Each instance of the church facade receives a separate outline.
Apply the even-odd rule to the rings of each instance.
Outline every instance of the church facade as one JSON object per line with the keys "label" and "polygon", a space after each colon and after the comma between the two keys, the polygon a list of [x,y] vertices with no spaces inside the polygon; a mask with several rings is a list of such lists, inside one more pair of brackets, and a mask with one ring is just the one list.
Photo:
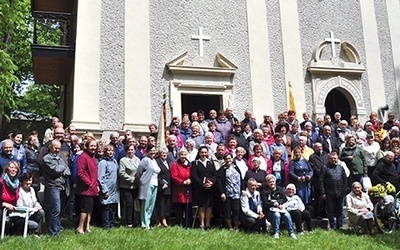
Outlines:
{"label": "church facade", "polygon": [[199,110],[220,109],[232,107],[236,116],[241,119],[245,110],[250,108],[260,123],[264,114],[268,113],[276,119],[277,114],[289,109],[289,85],[291,85],[298,117],[301,121],[301,113],[307,111],[315,117],[340,111],[345,119],[357,114],[361,121],[367,120],[369,113],[386,104],[390,107],[389,111],[399,114],[400,76],[400,45],[400,0],[222,0],[218,1],[160,0],[86,0],[75,2],[76,20],[75,56],[71,75],[66,86],[66,119],[80,131],[91,131],[101,135],[104,131],[110,131],[130,129],[139,133],[145,133],[149,124],[158,122],[163,95],[167,96],[167,118]]}

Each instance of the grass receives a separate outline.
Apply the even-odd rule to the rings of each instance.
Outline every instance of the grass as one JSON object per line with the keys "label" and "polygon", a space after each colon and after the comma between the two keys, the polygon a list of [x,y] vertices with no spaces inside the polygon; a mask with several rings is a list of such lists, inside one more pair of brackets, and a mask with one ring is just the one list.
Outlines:
{"label": "grass", "polygon": [[400,231],[392,234],[381,234],[374,237],[352,235],[347,231],[341,232],[329,231],[317,229],[312,235],[307,233],[303,236],[299,236],[297,241],[289,238],[285,230],[279,240],[271,238],[272,236],[264,234],[252,234],[241,232],[230,232],[226,230],[215,229],[210,232],[206,232],[199,230],[187,230],[179,227],[163,228],[156,228],[150,231],[146,231],[140,228],[128,229],[123,227],[106,230],[100,228],[92,227],[92,233],[84,235],[77,235],[70,229],[63,232],[60,237],[52,237],[44,235],[38,239],[31,236],[25,239],[19,236],[11,236],[5,237],[0,245],[0,249],[27,249],[31,250],[36,249],[74,249],[78,250],[95,249],[116,249],[120,250],[125,249],[171,249],[175,250],[184,249],[284,249],[367,249],[398,249],[400,245]]}

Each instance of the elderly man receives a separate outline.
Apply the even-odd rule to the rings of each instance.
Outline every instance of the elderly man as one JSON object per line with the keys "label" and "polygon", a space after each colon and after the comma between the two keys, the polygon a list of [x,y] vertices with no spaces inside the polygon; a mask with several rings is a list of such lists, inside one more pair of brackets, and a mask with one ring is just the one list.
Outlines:
{"label": "elderly man", "polygon": [[241,207],[240,220],[244,227],[252,231],[260,232],[262,227],[265,222],[264,215],[262,210],[262,206],[260,194],[257,190],[257,181],[251,177],[247,182],[247,187],[245,191],[245,195],[240,196]]}
{"label": "elderly man", "polygon": [[350,171],[350,175],[348,179],[348,183],[349,189],[354,182],[361,182],[364,174],[367,174],[367,167],[366,162],[364,156],[364,151],[362,147],[356,144],[356,138],[353,136],[348,136],[347,139],[346,146],[342,150],[341,154],[340,159],[345,162]]}
{"label": "elderly man", "polygon": [[395,138],[399,138],[399,127],[395,126],[392,126],[390,131],[389,134],[389,138],[391,139]]}
{"label": "elderly man", "polygon": [[393,162],[393,161],[395,157],[394,153],[391,151],[387,151],[389,152],[386,152],[385,156],[379,160],[372,174],[372,182],[374,185],[382,183],[395,185],[394,186],[396,187],[396,191],[400,191],[399,175],[396,170],[397,170]]}
{"label": "elderly man", "polygon": [[251,130],[254,131],[257,127],[256,121],[252,120],[252,111],[250,110],[246,110],[244,114],[244,116],[245,118],[241,121],[242,127],[243,132],[246,124],[250,124]]}
{"label": "elderly man", "polygon": [[0,157],[0,170],[2,174],[5,167],[10,161],[14,159],[13,154],[12,156],[13,144],[14,144],[12,140],[8,139],[7,139],[2,142]]}
{"label": "elderly man", "polygon": [[263,209],[269,222],[271,222],[274,235],[272,236],[277,240],[280,236],[280,227],[281,221],[284,221],[290,237],[293,239],[297,240],[297,238],[294,234],[294,231],[291,217],[288,211],[284,208],[284,204],[287,200],[285,192],[283,188],[276,185],[276,179],[274,175],[271,174],[266,176],[266,181],[267,185],[260,191]]}
{"label": "elderly man", "polygon": [[335,230],[343,228],[343,216],[344,198],[347,193],[347,178],[345,170],[338,162],[338,155],[336,151],[330,153],[328,159],[328,163],[324,169],[321,175],[320,180],[320,188],[322,196],[322,199],[326,200],[326,205],[328,217],[330,224],[331,229]]}
{"label": "elderly man", "polygon": [[226,115],[227,120],[228,119],[231,124],[235,124],[236,123],[240,121],[234,116],[233,112],[233,108],[231,107],[227,107],[225,111]]}
{"label": "elderly man", "polygon": [[205,121],[208,123],[211,121],[215,121],[217,117],[217,111],[213,109],[212,108],[209,112],[209,118]]}
{"label": "elderly man", "polygon": [[[70,156],[71,154],[70,147],[64,140],[65,136],[65,132],[63,128],[59,127],[58,127],[54,129],[54,139],[56,139],[61,143],[61,147],[58,153],[58,154],[64,161],[68,166],[70,163]],[[41,148],[39,159],[42,159],[42,161],[44,157],[49,151],[49,146],[51,145],[51,141],[49,142]],[[42,164],[43,166],[43,161]]]}
{"label": "elderly man", "polygon": [[53,236],[58,236],[59,234],[61,223],[61,202],[64,197],[69,194],[68,178],[71,174],[70,170],[68,166],[65,162],[59,155],[61,147],[61,142],[55,138],[51,143],[49,147],[50,152],[43,158],[44,165],[42,170],[45,181],[45,201],[46,221],[49,233]]}
{"label": "elderly man", "polygon": [[119,134],[118,132],[112,132],[110,135],[110,140],[109,145],[112,145],[114,148],[114,159],[119,162],[120,158],[121,160],[120,154],[124,151],[124,147],[122,143],[119,140],[120,135]]}
{"label": "elderly man", "polygon": [[177,137],[174,135],[169,135],[166,140],[168,152],[167,155],[167,161],[170,165],[171,164],[178,159],[178,153],[179,149],[177,145]]}
{"label": "elderly man", "polygon": [[395,118],[395,114],[393,112],[389,112],[388,115],[388,119],[384,124],[384,129],[385,129],[389,131],[393,126],[393,125]]}
{"label": "elderly man", "polygon": [[312,195],[314,199],[312,204],[315,212],[315,217],[322,219],[322,216],[325,215],[325,204],[320,196],[322,196],[320,186],[320,177],[324,170],[324,169],[328,162],[328,154],[323,151],[321,143],[318,142],[314,144],[314,153],[310,156],[309,161],[314,173],[314,177],[312,181]]}
{"label": "elderly man", "polygon": [[340,144],[335,136],[332,135],[332,129],[330,125],[326,125],[323,127],[323,131],[321,135],[319,135],[317,141],[321,143],[324,151],[327,153],[333,152],[331,151],[339,148]]}

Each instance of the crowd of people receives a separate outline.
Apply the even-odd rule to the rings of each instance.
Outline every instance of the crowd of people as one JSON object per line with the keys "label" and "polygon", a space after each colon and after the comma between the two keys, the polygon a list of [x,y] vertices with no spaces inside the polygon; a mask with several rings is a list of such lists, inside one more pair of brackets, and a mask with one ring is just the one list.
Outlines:
{"label": "crowd of people", "polygon": [[[303,122],[298,121],[294,109],[280,114],[276,123],[270,115],[264,115],[262,123],[258,124],[251,111],[247,109],[241,122],[234,115],[231,107],[220,111],[210,110],[207,118],[203,110],[173,118],[167,128],[166,145],[156,148],[158,129],[154,123],[149,126],[149,136],[135,137],[131,130],[126,130],[122,136],[117,132],[111,132],[109,140],[98,140],[89,132],[79,138],[73,125],[65,128],[58,118],[53,118],[52,127],[46,130],[42,146],[37,133],[33,132],[24,140],[22,133],[14,132],[1,142],[0,166],[3,173],[0,180],[0,200],[3,208],[14,210],[21,206],[31,208],[29,228],[37,237],[44,216],[48,234],[58,236],[61,229],[61,217],[64,211],[69,219],[77,221],[76,234],[90,233],[92,224],[97,221],[106,229],[116,226],[117,214],[123,213],[124,225],[128,228],[139,226],[147,230],[153,227],[167,227],[172,224],[189,227],[198,223],[198,227],[206,231],[214,227],[224,226],[229,230],[242,229],[260,233],[270,227],[274,238],[280,238],[281,221],[285,224],[289,236],[294,239],[308,231],[314,230],[310,219],[328,218],[331,229],[338,230],[343,228],[344,210],[348,212],[349,219],[363,227],[366,233],[372,233],[372,205],[367,193],[362,192],[363,179],[369,176],[373,183],[393,184],[398,191],[400,187],[399,127],[400,123],[391,112],[386,122],[379,121],[375,112],[371,113],[368,121],[363,125],[352,115],[349,122],[341,118],[341,113],[335,112],[333,121],[328,114],[313,121],[310,114],[303,113]],[[10,221],[10,232],[21,230],[21,220]],[[36,197],[42,182],[44,186],[43,209]]]}

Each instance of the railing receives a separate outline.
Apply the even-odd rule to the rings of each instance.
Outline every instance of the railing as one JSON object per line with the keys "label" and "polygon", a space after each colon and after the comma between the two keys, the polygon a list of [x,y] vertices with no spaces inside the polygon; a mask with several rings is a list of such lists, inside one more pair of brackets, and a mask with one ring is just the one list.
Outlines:
{"label": "railing", "polygon": [[34,34],[33,39],[33,45],[62,46],[73,47],[75,43],[75,40],[73,36],[73,24],[75,16],[70,13],[66,13],[44,12],[34,11],[33,14],[34,25],[33,30]]}

